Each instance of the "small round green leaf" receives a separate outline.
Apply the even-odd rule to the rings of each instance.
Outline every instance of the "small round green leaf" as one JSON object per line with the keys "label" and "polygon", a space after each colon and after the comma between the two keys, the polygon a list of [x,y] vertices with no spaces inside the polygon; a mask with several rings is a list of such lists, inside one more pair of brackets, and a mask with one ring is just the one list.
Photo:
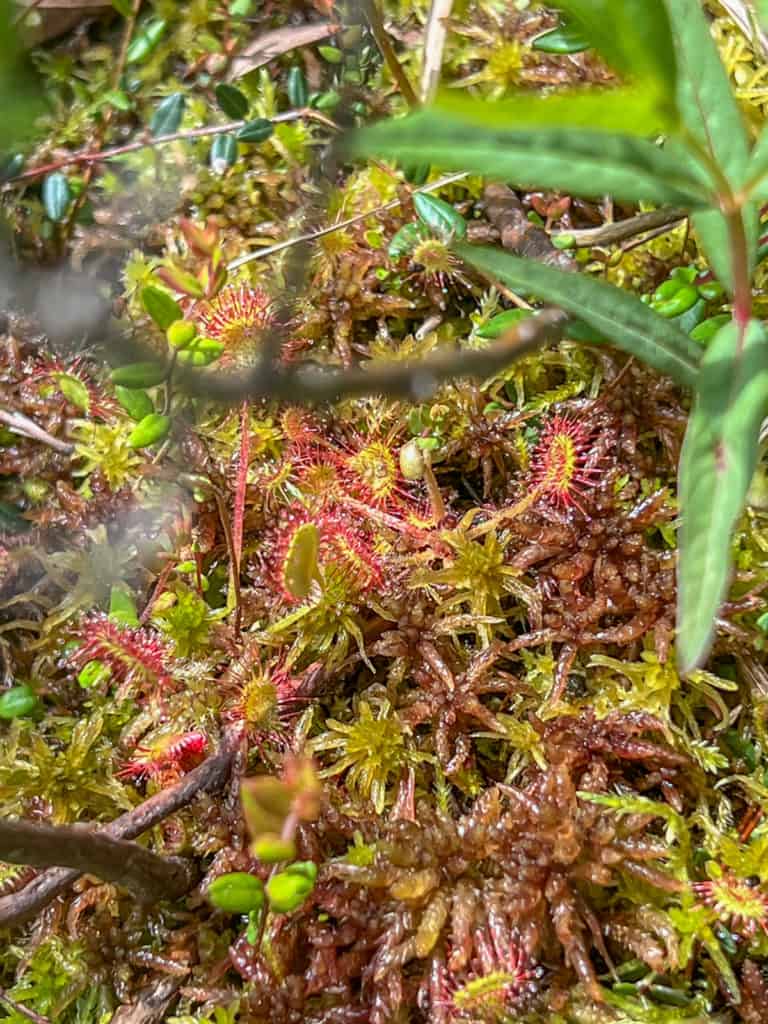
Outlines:
{"label": "small round green leaf", "polygon": [[416,193],[413,198],[415,210],[420,220],[432,231],[443,237],[448,237],[460,239],[466,235],[467,226],[464,218],[449,204],[439,198],[426,193]]}
{"label": "small round green leaf", "polygon": [[115,394],[118,401],[122,407],[133,419],[137,421],[142,419],[146,416],[155,411],[152,400],[146,391],[142,390],[127,388],[119,385],[115,387]]}
{"label": "small round green leaf", "polygon": [[222,174],[237,161],[238,151],[237,143],[234,136],[229,134],[216,136],[211,147],[209,158],[209,164],[214,173],[218,174]]}
{"label": "small round green leaf", "polygon": [[236,134],[237,140],[241,142],[258,143],[265,141],[274,133],[274,126],[272,122],[265,118],[258,118],[246,123]]}
{"label": "small round green leaf", "polygon": [[248,914],[261,908],[264,902],[264,886],[259,878],[246,872],[233,872],[218,877],[208,887],[207,896],[212,905],[218,909],[231,913]]}
{"label": "small round green leaf", "polygon": [[247,115],[250,104],[246,96],[237,88],[227,83],[219,83],[215,89],[215,93],[216,99],[221,110],[230,117],[236,120],[243,120]]}
{"label": "small round green leaf", "polygon": [[140,420],[127,439],[129,446],[133,448],[141,448],[150,446],[163,440],[170,432],[171,421],[169,417],[158,413],[152,413]]}
{"label": "small round green leaf", "polygon": [[323,59],[332,64],[340,64],[343,60],[343,53],[335,47],[327,45],[318,46],[318,52],[323,58]]}
{"label": "small round green leaf", "polygon": [[42,187],[42,198],[45,211],[50,220],[58,223],[65,219],[72,197],[70,185],[66,175],[60,172],[54,172],[45,177]]}
{"label": "small round green leaf", "polygon": [[174,321],[167,329],[166,334],[167,340],[170,346],[180,350],[186,348],[193,342],[197,335],[197,328],[195,324],[183,319]]}
{"label": "small round green leaf", "polygon": [[293,874],[286,871],[273,875],[266,884],[266,891],[270,906],[273,911],[283,913],[289,913],[301,906],[314,887],[313,881],[299,874]]}
{"label": "small round green leaf", "polygon": [[0,696],[0,719],[8,720],[29,715],[38,706],[38,698],[28,685],[22,684],[5,691]]}
{"label": "small round green leaf", "polygon": [[184,94],[178,92],[170,95],[159,103],[149,123],[149,131],[155,136],[173,133],[177,131],[182,119],[186,102]]}
{"label": "small round green leaf", "polygon": [[156,324],[163,330],[167,330],[175,321],[183,319],[183,311],[177,302],[165,291],[152,285],[148,285],[142,288],[141,297],[142,306]]}
{"label": "small round green leaf", "polygon": [[309,93],[305,76],[303,70],[298,66],[292,66],[288,73],[287,88],[289,100],[292,106],[296,108],[303,108],[307,105]]}

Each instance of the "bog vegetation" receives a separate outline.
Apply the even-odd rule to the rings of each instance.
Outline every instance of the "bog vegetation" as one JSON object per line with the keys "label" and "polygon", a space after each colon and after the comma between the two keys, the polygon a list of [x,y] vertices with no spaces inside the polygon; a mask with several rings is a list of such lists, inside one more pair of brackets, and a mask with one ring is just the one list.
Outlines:
{"label": "bog vegetation", "polygon": [[768,1011],[768,482],[764,458],[768,393],[764,203],[768,203],[768,28],[763,4],[702,0],[560,0],[553,9],[530,0],[309,2],[114,0],[111,6],[1,3],[0,87],[3,102],[0,456],[0,1007],[12,1023],[325,1024],[584,1024],[763,1023]]}

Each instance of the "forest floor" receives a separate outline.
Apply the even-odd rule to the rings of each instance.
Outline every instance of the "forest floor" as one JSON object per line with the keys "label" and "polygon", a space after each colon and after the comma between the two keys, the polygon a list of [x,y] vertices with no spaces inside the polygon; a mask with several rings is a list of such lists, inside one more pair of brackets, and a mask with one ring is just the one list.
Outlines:
{"label": "forest floor", "polygon": [[[0,433],[0,817],[61,826],[91,825],[157,855],[135,863],[129,846],[83,849],[64,871],[47,846],[35,868],[0,862],[0,1021],[71,1024],[381,1024],[385,1022],[577,1024],[768,1021],[768,726],[766,478],[760,469],[734,540],[735,577],[707,666],[681,679],[674,665],[676,470],[690,399],[678,386],[616,350],[566,336],[475,382],[456,373],[420,402],[385,393],[309,405],[301,392],[250,398],[245,387],[266,346],[283,366],[305,361],[316,377],[356,367],[373,376],[416,359],[469,358],[531,312],[530,299],[483,277],[450,253],[447,232],[609,281],[659,304],[657,288],[674,279],[696,294],[678,321],[687,332],[729,310],[684,218],[646,226],[635,207],[494,184],[472,175],[340,157],[334,141],[355,125],[404,113],[433,78],[495,101],[513,90],[613,82],[594,52],[549,53],[536,42],[559,18],[536,3],[453,2],[444,39],[423,0],[385,0],[382,21],[329,1],[115,0],[114,5],[33,3],[24,25],[44,106],[22,146],[4,159]],[[711,3],[712,29],[750,126],[757,132],[768,109],[768,63],[722,7]],[[758,267],[754,300],[766,311],[765,271]]]}

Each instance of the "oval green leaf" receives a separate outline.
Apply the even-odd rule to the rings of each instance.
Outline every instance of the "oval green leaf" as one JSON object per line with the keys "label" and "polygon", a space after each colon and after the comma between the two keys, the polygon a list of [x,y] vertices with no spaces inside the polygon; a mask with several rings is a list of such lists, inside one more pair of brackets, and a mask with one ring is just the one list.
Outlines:
{"label": "oval green leaf", "polygon": [[246,96],[236,87],[227,83],[219,83],[215,89],[216,100],[221,110],[234,120],[243,120],[247,115],[250,104]]}
{"label": "oval green leaf", "polygon": [[136,388],[141,389],[158,385],[164,381],[166,376],[166,367],[159,363],[146,361],[126,365],[115,369],[110,373],[110,378],[113,383],[128,389]]}
{"label": "oval green leaf", "polygon": [[22,684],[5,691],[0,696],[0,719],[8,720],[29,715],[38,706],[38,698],[28,685]]}
{"label": "oval green leaf", "polygon": [[128,436],[128,445],[133,448],[141,448],[150,446],[163,440],[170,432],[171,421],[169,417],[158,413],[151,413],[142,419]]}
{"label": "oval green leaf", "polygon": [[444,238],[452,238],[461,239],[465,237],[467,228],[466,222],[463,216],[448,203],[435,196],[425,193],[416,193],[413,198],[414,206],[418,217],[431,231]]}
{"label": "oval green leaf", "polygon": [[237,132],[236,137],[239,142],[258,143],[268,140],[274,132],[274,126],[272,122],[265,118],[258,118],[248,122]]}
{"label": "oval green leaf", "polygon": [[166,97],[157,107],[149,123],[149,129],[153,136],[171,134],[177,131],[182,119],[186,102],[184,94],[177,92]]}
{"label": "oval green leaf", "polygon": [[264,886],[259,878],[246,872],[234,872],[217,877],[208,887],[207,896],[212,905],[221,910],[231,913],[247,914],[260,909],[264,902]]}
{"label": "oval green leaf", "polygon": [[142,306],[151,318],[162,330],[167,330],[175,321],[183,319],[183,311],[177,302],[166,292],[152,285],[147,285],[142,289],[141,296]]}
{"label": "oval green leaf", "polygon": [[238,151],[237,143],[233,135],[225,134],[215,138],[211,147],[209,158],[209,164],[214,173],[218,174],[222,174],[237,161]]}
{"label": "oval green leaf", "polygon": [[533,40],[531,48],[542,52],[556,54],[570,54],[582,52],[589,48],[589,41],[578,31],[572,28],[562,26],[544,33]]}
{"label": "oval green leaf", "polygon": [[308,89],[306,79],[303,70],[297,66],[292,66],[288,73],[287,88],[289,100],[292,106],[296,108],[302,108],[306,107],[308,100]]}
{"label": "oval green leaf", "polygon": [[66,175],[60,172],[54,172],[45,177],[42,187],[42,198],[45,211],[50,220],[58,223],[65,219],[72,197],[70,186]]}

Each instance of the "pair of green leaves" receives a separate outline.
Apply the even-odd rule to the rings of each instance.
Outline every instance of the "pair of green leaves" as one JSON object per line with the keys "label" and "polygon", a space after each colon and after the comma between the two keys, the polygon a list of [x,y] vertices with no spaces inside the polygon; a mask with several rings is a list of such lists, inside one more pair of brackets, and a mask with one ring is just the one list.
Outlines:
{"label": "pair of green leaves", "polygon": [[[768,127],[750,155],[746,131],[699,0],[560,0],[558,5],[578,32],[604,55],[627,83],[617,89],[580,91],[544,97],[520,96],[495,104],[465,96],[441,97],[435,108],[364,131],[353,144],[358,151],[396,158],[404,163],[429,162],[443,169],[474,172],[522,186],[568,191],[578,195],[670,204],[688,209],[701,244],[717,276],[731,290],[756,256],[757,203],[768,199]],[[757,435],[768,392],[762,330],[753,323],[745,330],[726,324],[712,340],[700,369],[701,350],[683,331],[628,294],[593,279],[565,273],[494,250],[456,246],[463,259],[506,284],[559,305],[617,345],[699,393],[684,447],[680,484],[683,517],[679,563],[679,662],[685,671],[702,661],[710,646],[713,617],[728,587],[730,538],[757,458]],[[641,137],[665,134],[663,148]]]}

